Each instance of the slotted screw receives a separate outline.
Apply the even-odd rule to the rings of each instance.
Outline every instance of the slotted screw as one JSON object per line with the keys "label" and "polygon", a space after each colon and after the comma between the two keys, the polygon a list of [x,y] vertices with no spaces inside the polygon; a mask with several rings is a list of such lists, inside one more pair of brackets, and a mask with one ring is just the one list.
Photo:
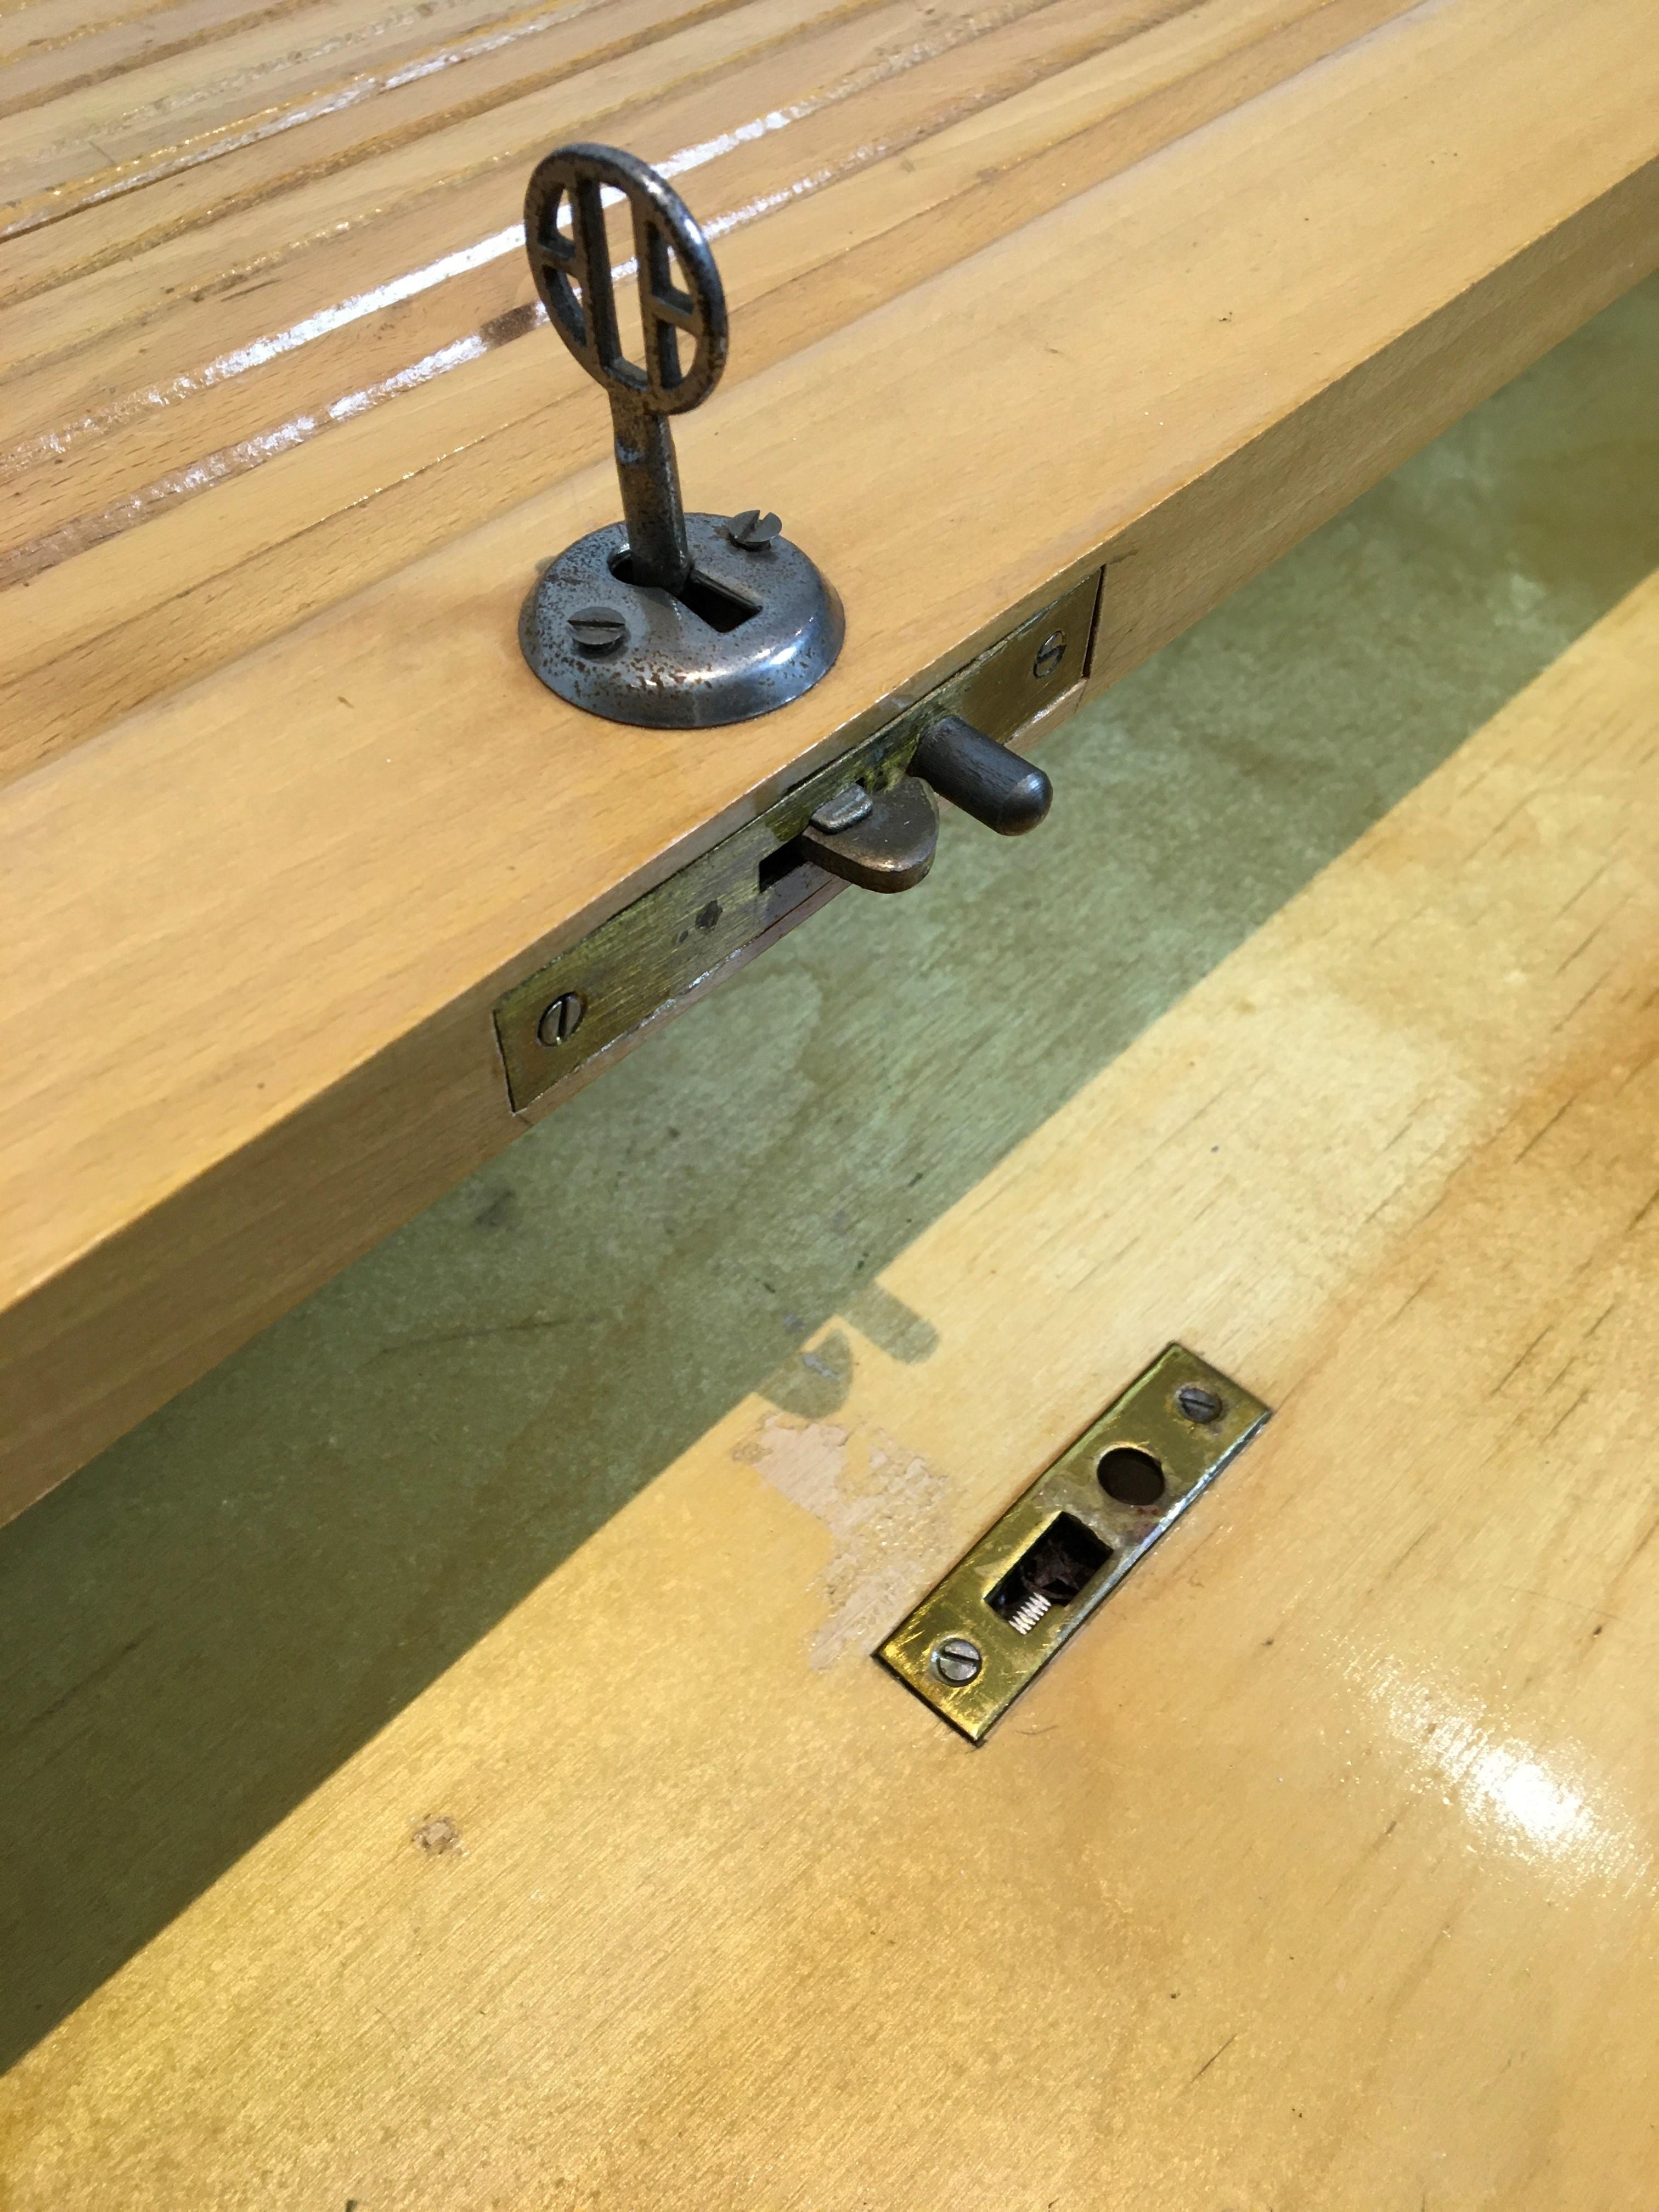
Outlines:
{"label": "slotted screw", "polygon": [[1217,1394],[1197,1383],[1188,1383],[1180,1387],[1175,1395],[1176,1407],[1186,1419],[1198,1425],[1206,1425],[1214,1421],[1224,1410],[1223,1401]]}
{"label": "slotted screw", "polygon": [[612,651],[624,641],[628,634],[627,623],[617,611],[601,606],[591,606],[574,611],[568,618],[568,632],[576,644],[590,653]]}
{"label": "slotted screw", "polygon": [[1066,633],[1056,631],[1049,635],[1040,645],[1033,663],[1033,675],[1039,680],[1046,679],[1058,669],[1064,658],[1066,644]]}
{"label": "slotted screw", "polygon": [[579,994],[568,992],[550,1003],[542,1014],[537,1030],[538,1041],[546,1048],[561,1044],[573,1036],[583,1019],[586,1005]]}
{"label": "slotted screw", "polygon": [[733,545],[744,550],[764,550],[781,532],[781,519],[775,514],[762,514],[758,509],[750,509],[732,518],[726,527],[726,537]]}
{"label": "slotted screw", "polygon": [[983,1662],[982,1655],[978,1646],[966,1637],[950,1637],[941,1640],[931,1656],[935,1673],[945,1682],[958,1686],[971,1682],[981,1669]]}

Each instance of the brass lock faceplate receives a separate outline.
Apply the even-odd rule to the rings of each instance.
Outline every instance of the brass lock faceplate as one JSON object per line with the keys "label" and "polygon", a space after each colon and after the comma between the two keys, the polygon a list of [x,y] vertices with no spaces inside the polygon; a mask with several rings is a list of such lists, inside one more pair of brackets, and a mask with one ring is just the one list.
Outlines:
{"label": "brass lock faceplate", "polygon": [[835,877],[801,855],[795,843],[814,813],[858,782],[873,794],[898,782],[930,721],[952,713],[1005,743],[1074,692],[1086,672],[1100,581],[1097,570],[849,752],[808,777],[757,817],[508,991],[495,1006],[494,1017],[511,1103],[517,1111],[564,1095],[654,1025],[709,988],[843,888]]}
{"label": "brass lock faceplate", "polygon": [[1017,1697],[1123,1580],[1124,1577],[1271,1417],[1267,1406],[1182,1346],[1172,1343],[1019,1498],[881,1646],[877,1656],[943,1718],[978,1745]]}

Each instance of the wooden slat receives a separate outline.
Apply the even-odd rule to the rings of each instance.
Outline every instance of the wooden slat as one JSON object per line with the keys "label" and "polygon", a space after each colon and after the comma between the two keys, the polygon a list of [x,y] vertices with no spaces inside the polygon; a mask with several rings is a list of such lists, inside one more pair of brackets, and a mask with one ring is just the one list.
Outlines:
{"label": "wooden slat", "polygon": [[[574,4],[507,11],[491,0],[331,0],[330,7],[255,25],[228,40],[138,67],[12,118],[0,162],[0,193],[7,196],[9,224],[49,214],[53,220],[99,196],[204,160],[251,133],[267,134],[308,114],[371,96],[404,72],[445,66],[453,46],[473,40],[496,43]],[[660,0],[664,12],[686,13],[677,0]]]}
{"label": "wooden slat", "polygon": [[[314,366],[272,365],[291,380],[283,398],[261,404],[258,373],[213,391],[227,438],[252,420],[278,426],[216,452],[211,530],[195,503],[201,440],[185,430],[173,476],[152,481],[154,421],[39,459],[18,493],[55,501],[68,521],[0,558],[0,575],[31,582],[29,617],[0,647],[0,713],[14,737],[0,745],[0,774],[33,765],[157,691],[207,672],[348,591],[387,574],[434,540],[504,511],[536,473],[574,471],[605,451],[605,419],[580,375],[524,318],[529,285],[516,253],[445,286],[423,328],[410,326],[431,295],[392,315],[378,349],[354,321],[333,338],[341,362],[332,391]],[[695,179],[712,221],[730,225],[720,255],[737,328],[735,382],[1056,204],[1085,180],[1112,173],[1389,12],[1393,0],[1341,0],[1282,24],[1279,0],[1219,0],[920,138],[909,135],[953,108],[898,109],[899,138],[870,167],[870,103],[829,112],[835,143],[805,125],[790,147],[791,175],[814,195],[752,222],[779,156],[767,143],[738,148]],[[338,386],[360,392],[377,366],[394,380],[413,356],[430,362],[459,329],[479,353],[331,426]],[[707,105],[633,118],[628,142],[658,154],[708,131],[718,118]],[[200,356],[181,365],[160,426],[192,415],[204,383]],[[88,448],[94,465],[107,451],[112,504],[88,515],[76,464]],[[512,213],[505,204],[483,209],[446,243],[469,242]],[[294,316],[364,281],[362,267],[298,299]],[[920,70],[896,88],[909,101],[925,92]],[[977,47],[957,66],[988,70]],[[421,251],[414,227],[400,260]]]}
{"label": "wooden slat", "polygon": [[[0,6],[0,62],[68,48],[124,27],[143,25],[149,18],[172,14],[179,0],[103,0],[103,5],[88,6],[86,0],[6,0]],[[216,0],[202,35],[228,35],[250,18],[281,12],[284,7],[315,5],[315,0],[252,0],[251,4],[238,6],[235,0]]]}
{"label": "wooden slat", "polygon": [[[303,48],[307,13],[311,23],[327,22],[334,11],[319,9],[315,0],[265,0],[239,7],[224,0],[173,0],[173,4],[142,9],[118,21],[88,21],[72,3],[36,8],[0,31],[0,114],[12,114],[50,102],[142,66],[173,60],[175,82],[183,80],[192,65],[183,58],[259,25],[279,20],[289,27],[289,54],[296,58]],[[327,29],[311,34],[318,43],[330,36]]]}
{"label": "wooden slat", "polygon": [[[1659,577],[1649,581],[888,1269],[883,1284],[937,1348],[901,1363],[838,1318],[842,1403],[814,1421],[747,1399],[170,1926],[0,2084],[9,2208],[362,2206],[933,2204],[1469,2206],[1635,2207],[1652,2184],[1658,1759],[1650,1650],[1659,1627],[1649,1369],[1659,1307]],[[1276,1406],[1267,1431],[975,1752],[955,1738],[865,1655],[969,1540],[1170,1335],[1189,1340]]]}
{"label": "wooden slat", "polygon": [[[0,298],[29,295],[47,283],[102,266],[191,229],[219,223],[226,215],[430,134],[537,88],[555,88],[577,70],[620,61],[701,27],[710,27],[732,11],[751,18],[756,8],[718,6],[713,15],[665,14],[660,0],[607,0],[604,9],[560,17],[501,49],[465,53],[449,64],[289,123],[277,132],[253,132],[244,143],[221,145],[210,158],[75,210],[72,225],[56,219],[64,210],[14,211],[15,233],[0,278]],[[693,50],[681,45],[691,76],[703,72]],[[808,27],[816,18],[803,8],[797,24]]]}
{"label": "wooden slat", "polygon": [[[770,0],[728,8],[713,21],[665,21],[660,0],[624,5],[548,24],[532,44],[541,82],[481,102],[451,95],[415,143],[384,125],[386,95],[343,112],[357,116],[357,137],[314,163],[300,161],[328,118],[283,134],[290,144],[255,144],[220,157],[195,183],[202,201],[189,221],[178,210],[159,238],[148,212],[175,198],[185,179],[163,183],[76,222],[15,241],[4,258],[25,275],[7,279],[31,295],[52,285],[67,288],[24,317],[8,317],[8,343],[23,364],[156,315],[184,315],[175,295],[232,285],[256,266],[293,264],[319,243],[337,247],[364,225],[421,205],[447,234],[427,237],[425,258],[475,234],[449,198],[455,187],[495,175],[505,218],[519,212],[511,195],[525,152],[563,130],[587,126],[706,88],[714,101],[701,126],[720,133],[755,118],[740,82],[722,100],[707,79],[787,50],[793,62],[787,81],[808,114],[836,94],[838,78],[855,83],[889,41],[899,47],[900,76],[972,33],[967,10],[952,7],[936,27],[918,0],[830,0],[789,13]],[[116,249],[123,258],[102,283],[80,282],[88,235],[97,239],[100,263]],[[223,349],[223,332],[206,340],[208,355]],[[265,203],[284,195],[280,224]],[[185,332],[182,349],[202,345],[202,334]],[[289,167],[272,173],[280,154]]]}
{"label": "wooden slat", "polygon": [[[28,303],[7,318],[13,371],[41,366],[8,401],[19,426],[51,428],[96,409],[100,396],[182,387],[167,414],[192,453],[218,439],[193,427],[202,400],[246,406],[240,376],[197,391],[206,363],[231,356],[314,314],[494,239],[521,215],[524,175],[538,146],[596,125],[595,110],[620,91],[630,97],[606,118],[696,194],[714,222],[754,197],[757,183],[787,194],[824,168],[844,173],[861,138],[865,163],[888,143],[924,137],[971,106],[988,105],[1107,42],[1111,11],[1060,0],[981,38],[966,39],[943,11],[904,0],[776,46],[785,14],[774,2],[685,42],[690,54],[726,53],[747,68],[670,100],[658,93],[674,57],[648,48],[630,72],[607,70],[502,109],[298,195],[283,214],[301,249],[273,243],[268,209],[148,254],[125,276],[88,278]],[[523,257],[498,246],[490,267],[501,290],[458,320],[445,285],[416,291],[399,324],[399,365],[524,297],[513,265]],[[287,411],[280,380],[311,371],[316,341],[274,359],[277,397],[251,403],[275,420]],[[732,129],[790,100],[802,112],[731,143]],[[868,79],[886,39],[905,42],[905,66]],[[1285,0],[1255,0],[1255,18],[1283,18]]]}
{"label": "wooden slat", "polygon": [[164,704],[145,709],[13,786],[0,802],[6,850],[1,1205],[9,1220],[0,1349],[20,1415],[8,1428],[5,1495],[16,1505],[514,1133],[488,1018],[495,994],[880,719],[899,698],[1105,554],[1112,562],[1097,682],[1112,679],[1652,264],[1656,249],[1655,56],[1637,0],[1601,0],[1568,25],[1547,0],[1467,0],[1418,11],[724,393],[686,422],[680,445],[693,500],[770,500],[843,591],[850,643],[834,675],[793,709],[715,737],[654,738],[562,709],[528,678],[514,643],[514,611],[535,561],[609,515],[615,495],[603,466],[580,472]]}

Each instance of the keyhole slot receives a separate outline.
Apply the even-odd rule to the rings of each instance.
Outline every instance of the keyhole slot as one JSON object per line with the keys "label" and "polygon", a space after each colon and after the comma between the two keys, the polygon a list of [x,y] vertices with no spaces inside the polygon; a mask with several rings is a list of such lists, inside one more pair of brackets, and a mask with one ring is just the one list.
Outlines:
{"label": "keyhole slot", "polygon": [[[760,611],[759,604],[736,593],[695,568],[690,570],[682,587],[672,595],[693,615],[717,633],[728,634],[738,629]],[[635,582],[630,556],[625,551],[612,556],[608,565],[613,575],[622,583],[632,586]]]}

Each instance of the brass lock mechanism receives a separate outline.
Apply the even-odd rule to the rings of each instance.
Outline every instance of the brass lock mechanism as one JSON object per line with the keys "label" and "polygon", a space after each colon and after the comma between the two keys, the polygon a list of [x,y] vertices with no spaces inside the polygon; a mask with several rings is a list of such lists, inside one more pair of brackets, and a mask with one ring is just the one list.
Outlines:
{"label": "brass lock mechanism", "polygon": [[1167,1530],[1255,1435],[1270,1417],[1267,1406],[1185,1347],[1172,1343],[1027,1490],[883,1644],[877,1656],[939,1716],[975,1744]]}
{"label": "brass lock mechanism", "polygon": [[1097,570],[837,760],[814,772],[758,816],[510,989],[493,1010],[511,1103],[515,1110],[550,1106],[851,884],[887,892],[920,883],[934,860],[939,793],[1006,836],[1033,828],[1048,810],[1049,779],[1001,742],[1050,726],[1076,703],[1088,665],[1101,575]]}
{"label": "brass lock mechanism", "polygon": [[959,715],[944,712],[926,722],[904,775],[885,790],[873,793],[856,781],[814,812],[798,840],[802,854],[830,873],[867,890],[888,893],[914,888],[930,869],[936,849],[939,818],[933,793],[945,797],[1000,835],[1020,835],[1042,823],[1052,802],[1052,786],[1043,772]]}

